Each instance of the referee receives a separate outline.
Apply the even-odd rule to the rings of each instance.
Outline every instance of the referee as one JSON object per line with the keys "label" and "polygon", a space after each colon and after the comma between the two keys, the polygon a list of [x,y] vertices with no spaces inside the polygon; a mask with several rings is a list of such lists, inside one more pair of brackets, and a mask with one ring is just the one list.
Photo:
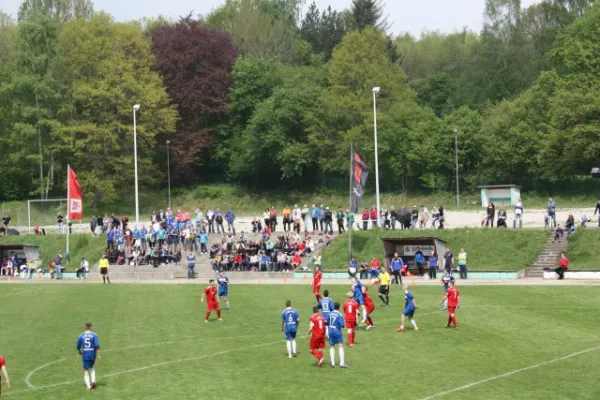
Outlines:
{"label": "referee", "polygon": [[99,269],[104,283],[108,282],[110,285],[110,279],[108,276],[109,266],[109,262],[105,254],[103,254],[101,259],[99,262]]}
{"label": "referee", "polygon": [[386,309],[389,305],[389,296],[390,280],[390,276],[386,268],[384,266],[381,271],[379,276],[380,284],[378,295]]}

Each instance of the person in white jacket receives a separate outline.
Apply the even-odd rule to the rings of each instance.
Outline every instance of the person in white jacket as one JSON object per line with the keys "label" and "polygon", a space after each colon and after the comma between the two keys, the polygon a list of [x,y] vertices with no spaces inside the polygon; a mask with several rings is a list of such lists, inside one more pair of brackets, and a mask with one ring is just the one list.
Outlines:
{"label": "person in white jacket", "polygon": [[523,204],[520,197],[519,197],[516,202],[514,208],[514,213],[513,228],[517,228],[517,220],[519,224],[519,228],[522,228],[522,218],[524,210],[523,205]]}

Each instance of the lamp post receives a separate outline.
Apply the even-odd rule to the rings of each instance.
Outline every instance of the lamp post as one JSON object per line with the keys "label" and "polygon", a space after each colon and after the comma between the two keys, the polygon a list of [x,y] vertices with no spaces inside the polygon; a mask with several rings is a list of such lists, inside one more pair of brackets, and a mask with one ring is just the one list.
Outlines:
{"label": "lamp post", "polygon": [[135,198],[136,220],[136,229],[139,229],[139,205],[138,182],[138,173],[137,150],[137,130],[136,113],[140,108],[140,104],[136,104],[133,106],[134,140],[134,163],[135,185]]}
{"label": "lamp post", "polygon": [[373,97],[373,102],[374,124],[374,136],[375,158],[375,164],[376,186],[376,197],[377,217],[378,227],[381,227],[381,218],[380,199],[379,184],[378,161],[378,151],[377,128],[377,115],[376,100],[376,96],[380,91],[380,87],[375,87],[372,89]]}
{"label": "lamp post", "polygon": [[166,142],[167,153],[168,173],[168,204],[169,210],[171,207],[171,191],[170,172],[170,155],[169,146],[170,142],[168,139]]}
{"label": "lamp post", "polygon": [[459,176],[458,155],[458,149],[457,140],[458,130],[455,128],[453,131],[455,138],[455,155],[456,175],[456,194],[457,208],[459,208],[460,204],[459,183]]}

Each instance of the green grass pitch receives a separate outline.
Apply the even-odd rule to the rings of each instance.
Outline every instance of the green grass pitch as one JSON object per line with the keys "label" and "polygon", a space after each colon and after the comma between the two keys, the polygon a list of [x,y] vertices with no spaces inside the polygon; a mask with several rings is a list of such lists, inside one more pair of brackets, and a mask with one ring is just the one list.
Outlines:
{"label": "green grass pitch", "polygon": [[[597,286],[460,286],[463,307],[457,314],[460,330],[445,330],[446,314],[439,311],[443,288],[417,285],[411,288],[419,307],[415,317],[422,331],[395,333],[403,303],[401,288],[393,286],[390,308],[384,309],[377,299],[377,308],[372,315],[376,328],[370,331],[358,331],[356,348],[346,348],[347,370],[326,366],[317,368],[305,336],[314,298],[308,285],[230,285],[231,311],[223,311],[223,322],[204,322],[205,305],[199,303],[203,285],[72,285],[49,284],[45,285],[3,285],[0,294],[0,353],[6,357],[12,388],[3,387],[3,396],[12,399],[357,399],[365,398],[442,399],[600,399],[599,295]],[[91,392],[85,392],[80,360],[75,351],[76,340],[86,320],[92,321],[104,351],[96,366],[99,387]],[[280,315],[286,299],[291,299],[301,315],[297,358],[288,360],[280,326]],[[349,286],[336,285],[329,288],[334,299],[341,301]]]}

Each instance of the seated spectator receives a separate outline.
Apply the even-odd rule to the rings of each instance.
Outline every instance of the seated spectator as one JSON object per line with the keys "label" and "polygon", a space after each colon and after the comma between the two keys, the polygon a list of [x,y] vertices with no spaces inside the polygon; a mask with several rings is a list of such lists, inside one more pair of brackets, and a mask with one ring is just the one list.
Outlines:
{"label": "seated spectator", "polygon": [[296,253],[293,258],[292,263],[292,271],[296,271],[300,266],[302,262],[302,258],[299,253]]}
{"label": "seated spectator", "polygon": [[371,262],[371,269],[370,271],[371,279],[375,280],[378,279],[379,275],[379,271],[380,263],[377,257],[373,257],[372,261]]}
{"label": "seated spectator", "polygon": [[251,256],[250,259],[249,265],[250,269],[254,269],[255,271],[258,267],[259,263],[259,256],[256,254],[255,254]]}
{"label": "seated spectator", "polygon": [[240,270],[243,259],[242,255],[240,254],[236,254],[238,255],[234,256],[233,263],[233,268],[236,270]]}
{"label": "seated spectator", "polygon": [[369,275],[369,271],[368,266],[366,260],[363,260],[360,266],[360,279],[367,279]]}
{"label": "seated spectator", "polygon": [[259,270],[263,271],[262,270],[263,264],[265,267],[265,271],[270,271],[271,265],[271,259],[269,255],[265,253],[261,256],[259,268]]}
{"label": "seated spectator", "polygon": [[83,279],[87,278],[87,274],[89,271],[89,262],[84,258],[82,258],[79,267],[76,271],[76,275],[77,279]]}
{"label": "seated spectator", "polygon": [[570,236],[575,230],[575,222],[573,214],[569,214],[569,215],[565,224],[565,226],[567,230],[567,235]]}
{"label": "seated spectator", "polygon": [[213,267],[213,271],[215,272],[219,272],[221,267],[222,260],[223,260],[222,254],[219,251],[214,257],[212,265]]}
{"label": "seated spectator", "polygon": [[246,234],[243,232],[245,231],[241,231],[238,241],[238,243],[245,245],[246,244],[248,239],[247,238]]}
{"label": "seated spectator", "polygon": [[306,243],[307,253],[307,254],[311,254],[314,253],[315,249],[315,244],[313,240],[309,237]]}
{"label": "seated spectator", "polygon": [[506,209],[505,211],[502,207],[498,212],[497,217],[497,228],[507,228],[506,220],[507,218]]}

